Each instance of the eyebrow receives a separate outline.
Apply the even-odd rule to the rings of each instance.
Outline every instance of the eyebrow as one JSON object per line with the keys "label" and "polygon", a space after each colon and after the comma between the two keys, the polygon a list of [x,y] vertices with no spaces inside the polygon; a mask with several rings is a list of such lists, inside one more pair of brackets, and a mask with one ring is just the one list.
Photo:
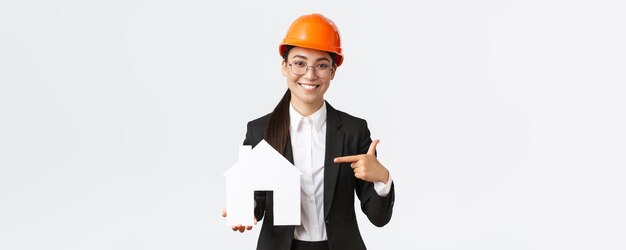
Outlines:
{"label": "eyebrow", "polygon": [[[309,59],[305,56],[301,55],[296,55],[292,57],[292,59],[297,58],[301,58],[307,60]],[[320,61],[325,60],[329,62],[330,62],[330,60],[326,58],[322,57],[323,58],[319,58],[315,61],[317,62]]]}

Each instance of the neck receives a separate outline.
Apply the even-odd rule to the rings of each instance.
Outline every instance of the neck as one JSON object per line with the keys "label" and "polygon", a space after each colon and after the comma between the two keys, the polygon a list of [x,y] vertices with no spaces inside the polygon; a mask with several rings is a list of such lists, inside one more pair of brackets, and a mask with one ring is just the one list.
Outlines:
{"label": "neck", "polygon": [[319,110],[322,106],[324,102],[324,100],[323,99],[317,102],[313,103],[307,103],[299,102],[295,100],[297,98],[292,98],[291,100],[291,104],[297,112],[306,117],[309,116]]}

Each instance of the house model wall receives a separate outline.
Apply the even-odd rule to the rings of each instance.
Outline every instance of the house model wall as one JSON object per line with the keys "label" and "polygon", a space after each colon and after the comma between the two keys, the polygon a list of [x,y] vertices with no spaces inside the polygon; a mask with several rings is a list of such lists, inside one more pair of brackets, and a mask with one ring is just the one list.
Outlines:
{"label": "house model wall", "polygon": [[254,217],[254,191],[273,191],[274,203],[274,225],[300,225],[300,180],[301,172],[263,139],[253,148],[249,146],[240,146],[238,160],[224,175],[226,179],[226,193],[227,225],[253,225]]}

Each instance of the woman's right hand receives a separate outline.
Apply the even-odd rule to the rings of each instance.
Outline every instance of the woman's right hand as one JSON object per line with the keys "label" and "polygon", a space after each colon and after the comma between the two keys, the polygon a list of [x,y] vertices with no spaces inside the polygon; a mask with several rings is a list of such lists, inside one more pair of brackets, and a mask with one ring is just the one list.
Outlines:
{"label": "woman's right hand", "polygon": [[[232,228],[233,231],[238,231],[242,233],[247,230],[251,230],[253,226],[245,226],[240,224],[238,225],[233,225]],[[222,213],[222,217],[226,218],[227,216],[227,212],[225,208]],[[255,219],[254,217],[254,225],[256,225],[257,221],[256,217]]]}

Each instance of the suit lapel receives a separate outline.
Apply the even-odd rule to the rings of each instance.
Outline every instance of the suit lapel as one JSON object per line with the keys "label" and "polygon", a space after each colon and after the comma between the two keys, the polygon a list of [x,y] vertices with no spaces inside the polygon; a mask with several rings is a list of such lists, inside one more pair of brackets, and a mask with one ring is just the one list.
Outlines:
{"label": "suit lapel", "polygon": [[326,101],[327,110],[326,139],[324,169],[324,217],[327,218],[331,206],[335,189],[339,171],[339,164],[334,162],[334,158],[342,155],[344,140],[344,132],[339,129],[342,124],[339,118],[339,113]]}

